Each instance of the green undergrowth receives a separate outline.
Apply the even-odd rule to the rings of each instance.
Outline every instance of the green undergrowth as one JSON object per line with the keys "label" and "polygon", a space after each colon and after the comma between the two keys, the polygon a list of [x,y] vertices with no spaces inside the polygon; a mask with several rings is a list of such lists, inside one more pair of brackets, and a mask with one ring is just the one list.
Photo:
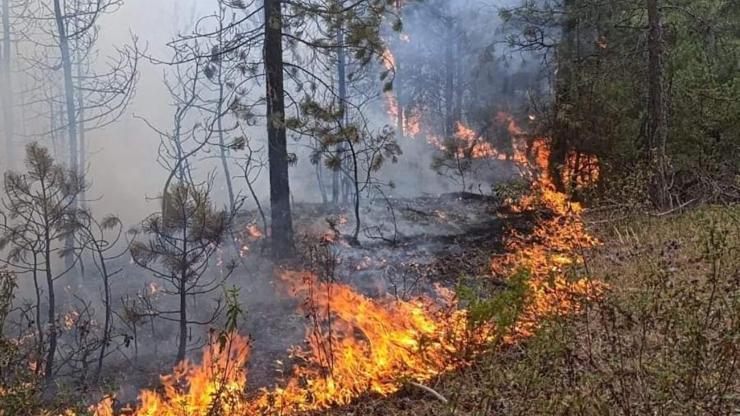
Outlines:
{"label": "green undergrowth", "polygon": [[[592,218],[591,230],[604,243],[586,254],[584,267],[591,276],[608,284],[609,288],[603,297],[584,305],[583,313],[547,320],[535,336],[519,344],[502,348],[481,358],[471,367],[442,376],[427,386],[445,398],[446,403],[423,389],[411,384],[399,394],[390,398],[367,398],[350,407],[329,411],[335,415],[380,415],[403,414],[432,415],[736,415],[740,410],[740,207],[705,207],[683,213],[663,216],[637,215],[615,221]],[[463,291],[463,298],[474,299],[471,304],[475,319],[501,319],[504,325],[524,292],[520,293],[514,287],[486,301]]]}

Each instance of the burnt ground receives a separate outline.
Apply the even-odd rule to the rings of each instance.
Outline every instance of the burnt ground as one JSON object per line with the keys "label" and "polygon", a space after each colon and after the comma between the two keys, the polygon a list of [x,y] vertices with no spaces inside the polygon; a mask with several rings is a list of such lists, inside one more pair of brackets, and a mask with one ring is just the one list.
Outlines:
{"label": "burnt ground", "polygon": [[[451,288],[464,276],[490,276],[490,261],[493,254],[503,252],[502,237],[512,218],[499,218],[499,201],[492,197],[457,193],[431,197],[389,200],[394,210],[389,209],[387,200],[372,200],[362,209],[363,229],[358,246],[347,242],[354,225],[352,214],[343,210],[331,210],[317,204],[299,204],[294,209],[294,222],[301,252],[308,252],[310,246],[317,246],[327,234],[337,237],[331,246],[338,262],[335,280],[349,284],[370,297],[393,295],[405,299],[432,292],[434,282]],[[251,254],[241,261],[247,270],[240,270],[231,283],[239,285],[244,306],[248,312],[242,330],[248,332],[253,340],[253,353],[250,363],[250,388],[257,388],[273,384],[280,376],[278,361],[289,365],[288,348],[303,343],[306,325],[305,318],[298,310],[300,300],[283,295],[269,264],[262,259],[261,241],[250,247]],[[500,286],[502,279],[477,279]],[[332,232],[330,224],[334,224],[339,236]],[[305,262],[293,267],[309,267]]]}
{"label": "burnt ground", "polygon": [[[330,209],[320,204],[299,203],[294,206],[294,222],[299,251],[306,255],[310,247],[320,245],[326,234],[333,234],[329,223],[336,224],[335,229],[339,234],[330,248],[339,262],[334,279],[351,285],[369,297],[392,295],[405,300],[423,294],[433,294],[434,283],[453,288],[464,277],[490,277],[485,279],[465,279],[477,285],[484,281],[487,286],[481,290],[498,290],[504,281],[491,275],[490,262],[492,255],[503,252],[502,240],[505,230],[512,226],[526,232],[527,219],[504,213],[497,198],[471,194],[453,193],[415,198],[366,201],[363,205],[360,245],[349,244],[347,236],[351,234],[354,224],[352,213],[344,209]],[[273,385],[281,379],[281,372],[289,373],[291,364],[288,349],[304,342],[307,320],[299,310],[302,299],[294,298],[277,278],[274,266],[268,258],[264,240],[246,238],[246,232],[240,232],[241,238],[249,248],[246,255],[238,257],[235,250],[225,250],[221,259],[237,258],[238,267],[225,285],[238,287],[240,303],[245,312],[239,326],[240,333],[251,335],[253,345],[249,371],[249,388],[256,389]],[[139,358],[134,360],[131,346],[121,348],[121,357],[109,359],[108,369],[112,382],[118,387],[117,396],[121,402],[134,402],[141,388],[153,388],[159,385],[159,374],[170,373],[173,363],[177,332],[175,326],[165,322],[143,323],[139,333]],[[120,281],[135,293],[147,287],[151,279],[135,267],[127,267]],[[192,326],[190,356],[199,361],[201,347],[208,339],[208,327],[219,327],[220,321],[202,327]],[[193,319],[207,319],[214,309],[216,302],[202,298],[190,307]],[[261,224],[255,212],[247,212],[240,220],[242,231],[250,224]],[[295,269],[310,269],[308,258],[288,266]],[[170,299],[163,295],[158,301],[165,307]],[[216,298],[221,293],[214,293],[209,297]]]}

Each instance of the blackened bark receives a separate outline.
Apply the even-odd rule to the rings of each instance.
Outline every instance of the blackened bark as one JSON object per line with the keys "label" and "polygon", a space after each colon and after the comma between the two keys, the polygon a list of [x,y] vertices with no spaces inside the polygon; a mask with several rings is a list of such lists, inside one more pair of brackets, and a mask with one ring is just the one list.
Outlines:
{"label": "blackened bark", "polygon": [[[53,372],[57,347],[57,333],[56,310],[54,281],[52,269],[52,249],[53,239],[51,236],[52,230],[52,226],[49,221],[51,215],[47,210],[46,204],[43,208],[44,246],[44,264],[47,287],[48,304],[47,309],[48,313],[47,320],[48,318],[49,333],[48,337],[49,343],[44,369],[44,377],[47,388],[51,386],[53,379]],[[47,191],[45,183],[42,180],[41,185],[43,201],[47,201]]]}
{"label": "blackened bark", "polygon": [[271,215],[272,213],[271,230],[272,254],[277,259],[292,257],[294,250],[293,229],[290,203],[289,170],[285,121],[284,87],[282,34],[282,19],[281,0],[265,0],[264,12],[265,30],[265,49],[264,54],[266,78],[266,109],[270,179]]}
{"label": "blackened bark", "polygon": [[360,183],[357,153],[351,141],[347,141],[349,146],[352,158],[353,168],[354,205],[355,226],[351,242],[354,245],[359,245],[359,235],[361,226],[360,205],[360,200],[361,196],[360,191]]}
{"label": "blackened bark", "polygon": [[47,386],[50,386],[53,379],[53,372],[57,347],[57,329],[56,316],[54,283],[50,266],[51,262],[50,250],[47,247],[45,255],[45,261],[47,265],[46,275],[46,279],[48,294],[48,316],[47,316],[49,328],[49,343],[44,372],[45,382]]}
{"label": "blackened bark", "polygon": [[[558,69],[556,83],[556,105],[560,108],[567,106],[573,101],[573,67],[577,53],[577,30],[578,22],[575,7],[575,0],[564,0],[564,19],[562,25],[562,41],[558,48]],[[552,139],[548,173],[557,191],[564,192],[566,185],[562,177],[562,169],[565,165],[573,133],[567,121],[558,118],[555,122],[555,129]]]}
{"label": "blackened bark", "polygon": [[106,260],[104,257],[103,252],[96,242],[95,244],[103,280],[105,315],[103,329],[103,339],[100,348],[95,375],[95,382],[99,381],[102,370],[104,358],[111,340],[111,331],[112,311],[109,275]]}
{"label": "blackened bark", "polygon": [[186,286],[187,278],[183,276],[179,284],[181,285],[179,289],[179,316],[179,339],[177,356],[176,360],[176,364],[181,362],[185,359],[187,342],[187,290]]}

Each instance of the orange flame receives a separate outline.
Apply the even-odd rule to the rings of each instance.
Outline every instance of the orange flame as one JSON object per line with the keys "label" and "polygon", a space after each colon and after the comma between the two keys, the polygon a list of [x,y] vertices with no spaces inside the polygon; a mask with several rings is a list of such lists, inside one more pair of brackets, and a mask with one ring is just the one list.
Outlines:
{"label": "orange flame", "polygon": [[[385,97],[388,114],[393,123],[398,119],[401,110],[397,98],[392,90],[390,90],[385,93]],[[390,49],[386,48],[381,55],[381,60],[383,65],[388,72],[389,73],[394,73],[396,66],[396,61],[394,56]]]}
{"label": "orange flame", "polygon": [[497,159],[504,160],[506,159],[506,155],[494,148],[492,144],[486,141],[482,138],[473,130],[465,125],[461,122],[457,122],[456,138],[465,145],[464,147],[459,150],[460,154],[460,157],[464,157],[466,152],[470,152],[470,156],[474,159]]}
{"label": "orange flame", "polygon": [[[222,414],[293,414],[348,403],[368,391],[386,395],[398,391],[404,380],[426,381],[439,374],[465,365],[488,345],[495,333],[492,324],[473,327],[469,324],[468,311],[458,308],[454,295],[448,290],[438,288],[438,300],[422,297],[408,302],[388,297],[372,299],[359,293],[348,285],[323,281],[312,273],[284,271],[279,277],[295,296],[306,300],[301,308],[316,320],[306,334],[306,346],[294,348],[292,354],[299,361],[284,386],[264,390],[252,399],[245,397],[246,381],[245,367],[249,353],[249,342],[235,334],[228,338],[227,346],[217,340],[205,349],[202,365],[194,365],[186,361],[175,368],[173,375],[162,377],[163,392],[143,390],[136,415],[207,415],[218,405]],[[567,270],[583,262],[578,252],[599,243],[586,232],[580,216],[582,208],[554,189],[548,173],[549,152],[548,141],[543,138],[527,139],[511,116],[501,113],[497,119],[507,125],[513,142],[513,158],[532,183],[529,195],[511,204],[513,210],[545,209],[553,214],[538,220],[533,233],[527,237],[512,230],[506,237],[507,254],[491,259],[491,269],[495,274],[511,275],[512,270],[525,269],[530,272],[529,289],[525,310],[511,332],[503,335],[506,341],[513,342],[533,334],[546,317],[578,312],[583,298],[598,296],[604,288],[602,284],[584,279],[569,279]],[[112,415],[112,400],[107,399],[91,410],[98,416]],[[460,137],[476,137],[460,125]]]}
{"label": "orange flame", "polygon": [[[328,329],[311,328],[306,336],[308,347],[295,349],[293,355],[305,363],[295,368],[293,376],[285,387],[265,392],[257,407],[281,412],[314,410],[347,403],[367,391],[385,395],[395,392],[401,387],[403,379],[426,380],[444,371],[455,368],[462,364],[456,353],[473,342],[469,337],[466,311],[456,309],[453,298],[441,291],[442,307],[428,297],[406,302],[390,297],[380,299],[371,299],[358,293],[348,285],[321,282],[315,275],[303,272],[285,272],[280,276],[286,284],[294,287],[296,295],[310,299],[310,309],[320,312],[322,321],[331,323]],[[477,344],[482,344],[488,334],[483,331],[476,334]]]}
{"label": "orange flame", "polygon": [[72,330],[76,326],[79,319],[80,319],[80,315],[78,311],[73,310],[65,314],[62,318],[62,324],[64,329],[68,330]]}
{"label": "orange flame", "polygon": [[566,269],[582,263],[581,251],[599,244],[598,240],[588,234],[581,218],[582,206],[569,200],[567,195],[557,191],[551,179],[549,166],[550,150],[547,138],[535,138],[528,142],[512,116],[505,113],[499,113],[496,120],[506,124],[513,141],[514,157],[522,172],[532,182],[529,194],[511,204],[512,211],[520,211],[542,209],[552,212],[552,218],[539,219],[532,233],[526,237],[512,230],[506,240],[507,254],[492,259],[491,267],[494,273],[509,275],[513,269],[524,269],[530,271],[530,303],[517,325],[517,333],[523,336],[530,336],[541,323],[544,316],[578,312],[583,298],[598,297],[605,287],[602,283],[584,279],[568,279]]}
{"label": "orange flame", "polygon": [[255,240],[261,239],[265,236],[264,235],[261,229],[255,224],[250,224],[246,229],[247,233],[251,238]]}
{"label": "orange flame", "polygon": [[[244,396],[244,389],[247,381],[245,368],[250,354],[250,344],[248,339],[236,334],[232,334],[212,339],[210,345],[205,348],[201,365],[196,365],[186,360],[176,366],[172,375],[162,376],[161,381],[163,386],[162,391],[145,390],[140,393],[140,408],[131,414],[142,416],[204,416],[210,414],[249,414],[251,408]],[[90,409],[95,416],[106,416],[113,415],[113,400],[109,396]]]}

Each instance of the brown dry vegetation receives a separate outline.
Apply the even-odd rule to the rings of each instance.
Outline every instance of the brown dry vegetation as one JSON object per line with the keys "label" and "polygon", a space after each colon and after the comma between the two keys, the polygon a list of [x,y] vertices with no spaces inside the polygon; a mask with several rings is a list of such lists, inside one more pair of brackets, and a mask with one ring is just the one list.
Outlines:
{"label": "brown dry vegetation", "polygon": [[639,216],[609,221],[591,216],[593,231],[604,244],[586,254],[584,263],[573,275],[588,274],[608,283],[611,287],[604,298],[589,303],[582,314],[550,320],[533,338],[524,343],[499,349],[467,369],[443,376],[428,386],[449,401],[444,403],[429,392],[412,384],[392,398],[367,397],[352,406],[328,411],[326,415],[378,415],[401,414],[431,415],[734,415],[740,410],[740,215],[740,207],[708,207],[669,216]]}

